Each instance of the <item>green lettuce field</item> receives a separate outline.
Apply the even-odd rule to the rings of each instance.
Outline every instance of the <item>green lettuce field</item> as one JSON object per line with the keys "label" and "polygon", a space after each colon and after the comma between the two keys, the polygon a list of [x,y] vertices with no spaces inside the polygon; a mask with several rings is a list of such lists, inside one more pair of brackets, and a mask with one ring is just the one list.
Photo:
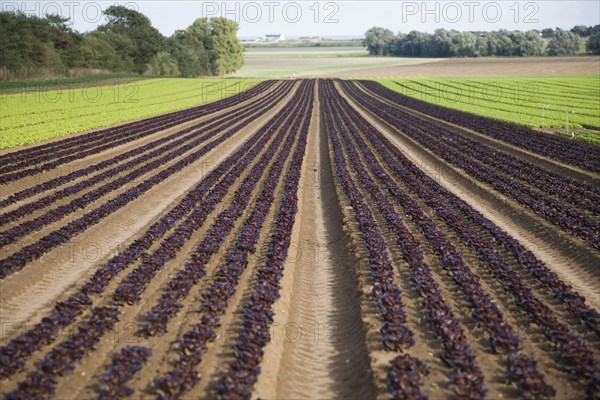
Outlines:
{"label": "green lettuce field", "polygon": [[108,86],[91,86],[77,87],[67,85],[49,90],[33,91],[0,95],[0,149],[33,143],[69,134],[112,125],[123,122],[156,115],[200,104],[236,94],[258,82],[260,80],[237,79],[150,79]]}
{"label": "green lettuce field", "polygon": [[530,77],[426,78],[378,78],[374,79],[388,88],[408,96],[447,107],[508,122],[551,131],[566,136],[575,135],[577,139],[600,143],[600,76],[562,76],[560,77]]}

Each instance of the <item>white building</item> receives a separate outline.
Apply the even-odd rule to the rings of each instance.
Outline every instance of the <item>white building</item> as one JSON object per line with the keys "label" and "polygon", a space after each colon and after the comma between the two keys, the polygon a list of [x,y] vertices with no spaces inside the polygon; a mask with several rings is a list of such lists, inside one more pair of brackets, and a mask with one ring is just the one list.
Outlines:
{"label": "white building", "polygon": [[276,42],[285,40],[285,36],[281,34],[267,34],[264,36],[264,40],[267,41],[272,41]]}

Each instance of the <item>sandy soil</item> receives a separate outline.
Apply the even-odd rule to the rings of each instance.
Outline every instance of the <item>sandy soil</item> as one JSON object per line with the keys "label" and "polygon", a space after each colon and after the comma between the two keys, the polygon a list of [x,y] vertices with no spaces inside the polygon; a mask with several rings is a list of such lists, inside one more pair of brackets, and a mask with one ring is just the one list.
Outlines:
{"label": "sandy soil", "polygon": [[354,267],[356,260],[346,249],[340,206],[332,179],[325,138],[319,123],[319,105],[316,98],[307,153],[302,171],[303,176],[299,194],[301,201],[292,240],[295,249],[287,263],[282,288],[282,297],[275,306],[277,334],[266,349],[264,367],[256,387],[256,397],[285,399],[298,398],[335,398],[358,399],[373,398],[374,391],[365,339],[365,328],[362,322],[359,301],[359,294]]}
{"label": "sandy soil", "polygon": [[[371,295],[373,282],[364,241],[349,202],[341,188],[333,164],[333,144],[325,127],[323,109],[315,90],[313,111],[310,130],[298,193],[299,203],[292,235],[292,245],[281,282],[281,295],[272,308],[275,312],[271,341],[264,349],[261,373],[253,389],[253,399],[387,398],[386,376],[390,360],[400,353],[384,349],[381,336],[382,319]],[[56,302],[67,299],[110,257],[137,238],[165,213],[222,160],[229,156],[285,106],[299,85],[295,85],[283,99],[251,118],[243,129],[196,161],[48,255],[0,281],[0,346],[48,314]],[[116,327],[101,338],[94,351],[75,364],[73,371],[58,379],[56,399],[95,398],[98,380],[113,356],[130,343],[152,348],[152,356],[142,370],[127,384],[136,391],[132,398],[153,398],[152,380],[170,370],[178,357],[181,335],[197,323],[202,293],[208,288],[264,184],[264,174],[250,195],[249,206],[235,223],[222,246],[205,267],[207,273],[180,302],[182,308],[170,322],[166,333],[149,338],[134,336],[145,315],[163,294],[163,287],[187,261],[221,211],[232,203],[233,194],[249,171],[248,167],[198,230],[151,281],[138,304],[119,306],[122,314]],[[600,309],[600,276],[594,265],[600,265],[600,254],[557,228],[427,151],[399,130],[366,111],[340,90],[355,111],[385,135],[402,153],[438,183],[462,199],[525,246],[587,299],[588,304]],[[402,190],[407,192],[446,235],[479,277],[483,289],[491,296],[508,323],[517,330],[523,342],[523,352],[534,357],[561,399],[583,397],[583,386],[562,370],[555,350],[467,244],[400,178],[392,177]],[[264,263],[283,195],[277,195],[259,235],[256,251],[249,256],[248,264],[223,315],[216,340],[209,343],[196,370],[202,381],[183,398],[216,398],[216,384],[236,355],[233,345],[238,337],[243,308],[253,292],[258,268]],[[421,389],[432,399],[449,398],[448,376],[454,371],[440,360],[441,342],[426,320],[423,300],[409,277],[408,266],[378,206],[358,184],[382,232],[394,270],[394,281],[402,290],[409,328],[415,333],[416,344],[408,351],[432,368]],[[485,377],[490,399],[509,399],[518,396],[515,386],[505,382],[506,356],[493,353],[483,328],[472,318],[470,306],[418,225],[404,213],[399,199],[389,199],[420,244],[435,281],[469,339]],[[600,358],[600,340],[581,324],[529,274],[522,277],[557,318],[590,344],[596,356]],[[597,177],[492,140],[474,132],[452,127],[467,136],[572,178],[596,181]],[[135,185],[134,181],[92,203],[88,207],[17,241],[15,245],[0,249],[3,258]],[[70,168],[82,168],[211,117],[207,117],[154,134],[149,138],[86,158]],[[0,383],[4,394],[14,389],[59,341],[42,348],[25,359],[25,368]],[[93,296],[93,306],[113,306],[112,295],[123,278],[139,264],[135,263],[119,274],[107,287],[102,296]],[[515,266],[517,260],[480,227],[467,222]],[[1,198],[50,177],[46,176],[2,187]],[[73,332],[91,313],[87,309],[61,335]],[[27,221],[55,207],[51,206],[18,220],[10,226]],[[480,60],[500,67],[502,60]],[[8,211],[28,203],[29,199],[10,206]],[[448,124],[417,113],[419,117],[441,124]],[[275,193],[281,193],[284,184],[281,177]],[[62,204],[92,189],[88,189],[57,204]],[[291,161],[288,155],[283,171],[287,170]],[[160,237],[149,250],[160,247]],[[265,153],[272,136],[257,157]],[[181,156],[169,161],[164,168],[179,160]],[[367,173],[385,190],[372,172]],[[534,59],[530,68],[540,68]],[[437,173],[445,170],[443,180]],[[216,138],[223,133],[217,127]]]}

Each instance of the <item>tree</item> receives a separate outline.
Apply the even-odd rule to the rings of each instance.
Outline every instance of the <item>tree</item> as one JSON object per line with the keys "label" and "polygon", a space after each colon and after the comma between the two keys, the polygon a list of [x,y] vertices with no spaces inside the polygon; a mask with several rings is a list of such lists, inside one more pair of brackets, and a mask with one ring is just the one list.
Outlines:
{"label": "tree", "polygon": [[498,30],[500,31],[491,32],[490,36],[489,47],[489,51],[490,55],[503,56],[510,56],[515,55],[515,47],[511,33],[507,30]]}
{"label": "tree", "polygon": [[476,51],[475,56],[487,56],[491,55],[489,51],[488,40],[489,40],[488,33],[486,32],[476,32]]}
{"label": "tree", "polygon": [[395,56],[401,56],[402,54],[402,45],[406,35],[400,32],[393,38],[393,39],[390,45],[389,46],[389,54]]}
{"label": "tree", "polygon": [[401,46],[401,51],[404,56],[416,57],[420,57],[425,56],[424,52],[429,46],[429,37],[426,33],[415,31],[411,31],[405,36]]}
{"label": "tree", "polygon": [[587,37],[591,35],[592,31],[592,26],[588,27],[584,25],[575,25],[570,31],[575,34],[576,34],[581,37]]}
{"label": "tree", "polygon": [[170,52],[161,50],[153,59],[150,65],[150,72],[155,75],[168,76],[172,77],[179,76],[187,76],[180,72],[178,62]]}
{"label": "tree", "polygon": [[586,46],[586,50],[594,54],[600,54],[600,32],[596,32],[598,33],[593,33],[588,39]]}
{"label": "tree", "polygon": [[140,74],[144,73],[148,64],[160,49],[163,38],[156,28],[152,27],[150,20],[142,14],[123,6],[111,6],[104,11],[107,23],[99,27],[98,31],[111,34],[110,39],[119,41],[118,36],[124,36],[130,40],[131,46],[125,49],[117,49],[125,52],[133,61],[133,70]]}
{"label": "tree", "polygon": [[457,51],[457,55],[465,57],[472,57],[476,55],[477,36],[471,32],[463,32],[453,31],[453,43]]}
{"label": "tree", "polygon": [[539,31],[531,30],[525,33],[525,41],[521,43],[518,50],[521,56],[538,56],[542,55],[544,43],[538,32]]}
{"label": "tree", "polygon": [[579,50],[580,46],[580,40],[579,36],[569,31],[565,31],[557,28],[555,32],[554,37],[549,41],[548,46],[548,54],[551,56],[567,56],[576,54]]}
{"label": "tree", "polygon": [[553,37],[554,35],[554,30],[551,28],[546,28],[541,30],[542,38],[549,39]]}
{"label": "tree", "polygon": [[0,12],[0,67],[7,72],[2,79],[39,77],[43,74],[68,75],[71,68],[88,68],[124,72],[145,73],[150,66],[150,73],[174,76],[222,75],[237,71],[243,64],[243,47],[236,37],[238,26],[235,22],[224,18],[198,19],[188,29],[176,31],[170,38],[164,38],[150,23],[147,17],[125,7],[113,6],[105,10],[106,23],[91,32],[80,34],[69,27],[66,19],[56,15],[47,15],[43,18],[31,16],[18,12]]}
{"label": "tree", "polygon": [[390,30],[379,27],[374,27],[365,32],[365,37],[362,43],[368,50],[370,55],[375,55],[379,56],[388,55],[391,53],[393,42],[394,44],[394,33]]}
{"label": "tree", "polygon": [[177,31],[169,42],[169,51],[177,61],[182,76],[193,76],[201,74],[212,75],[223,75],[234,72],[243,65],[243,55],[244,49],[237,37],[238,24],[234,21],[220,17],[211,19],[203,18],[196,19],[185,31]]}
{"label": "tree", "polygon": [[29,70],[36,71],[49,70],[53,73],[64,73],[71,67],[78,66],[81,62],[82,54],[80,50],[81,36],[69,28],[64,23],[68,20],[56,15],[47,15],[43,18],[33,16],[29,17],[22,13],[0,12],[0,65],[12,71]]}
{"label": "tree", "polygon": [[165,41],[165,49],[171,56],[174,62],[176,62],[180,75],[186,77],[191,77],[201,75],[210,75],[210,69],[209,55],[204,43],[202,37],[197,37],[191,33],[189,29],[176,31],[174,35]]}
{"label": "tree", "polygon": [[436,29],[434,33],[430,38],[427,43],[427,44],[423,50],[424,55],[430,57],[451,57],[457,55],[453,51],[453,41],[449,31],[442,29]]}
{"label": "tree", "polygon": [[223,75],[234,72],[243,66],[243,55],[244,49],[236,36],[238,28],[237,22],[221,17],[210,19],[210,39],[211,44],[210,51],[210,55],[211,71],[213,75]]}
{"label": "tree", "polygon": [[107,69],[112,71],[116,71],[120,69],[121,63],[114,47],[105,39],[107,35],[96,31],[94,31],[84,35],[82,44],[83,60],[83,66],[88,68],[101,69]]}

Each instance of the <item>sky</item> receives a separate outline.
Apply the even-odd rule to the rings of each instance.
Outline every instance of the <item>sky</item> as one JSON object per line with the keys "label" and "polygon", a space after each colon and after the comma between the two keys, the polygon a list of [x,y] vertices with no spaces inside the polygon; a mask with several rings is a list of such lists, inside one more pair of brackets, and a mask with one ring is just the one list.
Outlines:
{"label": "sky", "polygon": [[3,11],[18,10],[33,15],[58,14],[70,19],[73,28],[81,32],[92,30],[103,22],[102,10],[114,4],[122,5],[142,12],[163,35],[171,35],[176,29],[186,29],[196,18],[220,16],[235,20],[239,23],[238,37],[253,37],[273,33],[289,36],[361,36],[372,26],[380,26],[396,32],[408,32],[412,30],[431,32],[438,28],[489,31],[501,29],[515,29],[524,30],[560,27],[567,30],[577,24],[590,25],[600,24],[600,2],[595,0],[585,1],[551,0],[529,1],[502,0],[488,1],[317,1],[161,1],[154,0],[134,1],[123,0],[101,1],[2,1],[0,7]]}

